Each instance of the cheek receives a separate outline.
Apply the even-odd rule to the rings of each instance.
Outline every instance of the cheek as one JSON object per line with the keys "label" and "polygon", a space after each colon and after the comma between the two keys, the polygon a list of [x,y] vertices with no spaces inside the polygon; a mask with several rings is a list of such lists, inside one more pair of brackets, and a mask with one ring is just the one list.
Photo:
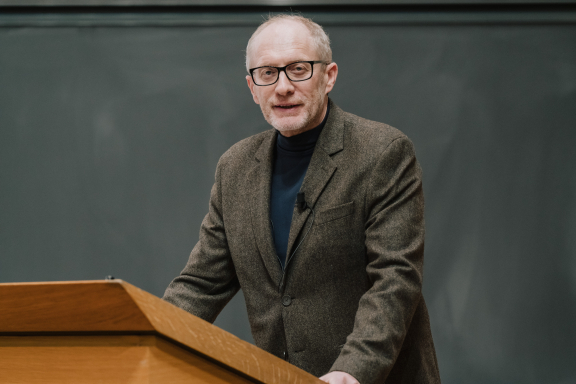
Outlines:
{"label": "cheek", "polygon": [[257,103],[261,105],[266,106],[268,105],[270,100],[273,99],[274,91],[274,89],[270,87],[259,87],[254,94],[256,99],[258,99]]}
{"label": "cheek", "polygon": [[261,105],[265,99],[263,95],[262,89],[259,87],[254,85],[251,89],[252,91],[252,95],[255,103]]}
{"label": "cheek", "polygon": [[259,87],[250,82],[249,81],[249,86],[253,99],[256,104],[261,104],[264,99],[263,98],[262,91],[261,87]]}
{"label": "cheek", "polygon": [[303,92],[309,100],[315,100],[322,95],[325,89],[325,85],[320,81],[316,81],[318,82],[311,83],[310,86],[309,86],[304,89],[302,89]]}

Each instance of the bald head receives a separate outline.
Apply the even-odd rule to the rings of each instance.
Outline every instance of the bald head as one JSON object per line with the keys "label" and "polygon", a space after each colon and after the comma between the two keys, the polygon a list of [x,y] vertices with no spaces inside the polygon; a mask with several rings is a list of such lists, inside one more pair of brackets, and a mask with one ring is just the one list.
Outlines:
{"label": "bald head", "polygon": [[[316,54],[316,59],[330,63],[332,60],[332,55],[329,38],[320,25],[307,18],[295,15],[285,15],[270,16],[262,25],[261,24],[253,34],[248,43],[246,51],[246,69],[254,67],[255,55],[261,45],[273,43],[278,44],[289,44],[296,43],[309,46]],[[268,38],[273,36],[274,43]],[[284,40],[280,37],[285,34]]]}

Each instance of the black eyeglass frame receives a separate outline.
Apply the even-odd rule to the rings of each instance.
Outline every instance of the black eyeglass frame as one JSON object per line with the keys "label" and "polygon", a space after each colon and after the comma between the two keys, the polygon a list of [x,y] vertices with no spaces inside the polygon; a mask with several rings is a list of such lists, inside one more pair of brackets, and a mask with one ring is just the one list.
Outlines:
{"label": "black eyeglass frame", "polygon": [[[287,78],[292,82],[300,82],[309,80],[313,77],[314,69],[314,64],[320,64],[318,63],[330,64],[324,61],[298,61],[289,64],[283,67],[267,66],[256,67],[249,69],[250,75],[255,85],[260,86],[267,86],[274,85],[279,79],[281,72],[284,72]],[[298,63],[309,63],[312,68],[310,77],[300,80],[291,80],[286,70],[287,67]],[[278,70],[277,78],[273,83],[262,85],[258,84],[254,78],[253,71],[260,68],[274,68]]]}

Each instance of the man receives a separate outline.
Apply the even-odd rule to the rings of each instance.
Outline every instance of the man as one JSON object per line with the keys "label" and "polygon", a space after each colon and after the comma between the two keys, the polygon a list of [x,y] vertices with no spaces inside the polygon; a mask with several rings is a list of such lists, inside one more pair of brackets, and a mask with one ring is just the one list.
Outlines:
{"label": "man", "polygon": [[303,17],[284,15],[270,19],[257,29],[248,43],[246,60],[249,73],[246,79],[254,100],[273,129],[248,138],[231,147],[220,159],[211,195],[209,211],[202,224],[200,238],[181,274],[168,287],[164,299],[210,322],[239,289],[243,289],[255,344],[330,383],[436,383],[440,381],[426,307],[421,293],[424,231],[421,173],[411,142],[399,131],[387,125],[366,120],[342,111],[327,98],[337,79],[338,67],[332,60],[328,38],[320,26]]}

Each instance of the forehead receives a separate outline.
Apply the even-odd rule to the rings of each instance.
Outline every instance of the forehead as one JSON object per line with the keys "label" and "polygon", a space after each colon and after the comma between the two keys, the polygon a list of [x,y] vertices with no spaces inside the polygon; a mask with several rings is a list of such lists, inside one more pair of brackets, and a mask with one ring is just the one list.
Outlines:
{"label": "forehead", "polygon": [[278,66],[282,66],[294,61],[303,60],[316,60],[316,55],[308,28],[304,25],[298,22],[290,21],[280,21],[270,25],[263,30],[256,36],[251,54],[251,66],[273,65]]}

